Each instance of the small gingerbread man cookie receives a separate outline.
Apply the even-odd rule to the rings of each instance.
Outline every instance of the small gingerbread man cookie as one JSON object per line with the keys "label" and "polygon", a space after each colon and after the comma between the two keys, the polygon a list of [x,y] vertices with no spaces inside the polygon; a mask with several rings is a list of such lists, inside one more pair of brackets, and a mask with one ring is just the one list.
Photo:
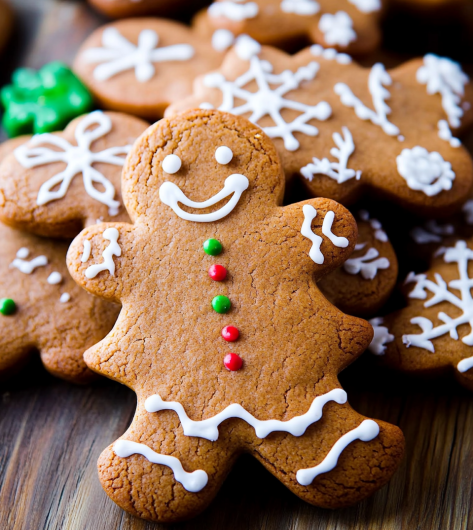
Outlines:
{"label": "small gingerbread man cookie", "polygon": [[424,215],[447,215],[456,211],[467,198],[473,183],[473,166],[470,156],[453,135],[451,128],[466,127],[473,119],[473,87],[457,63],[432,55],[405,64],[390,73],[379,63],[368,69],[355,65],[347,55],[313,46],[292,57],[275,48],[263,47],[243,35],[228,53],[220,69],[196,80],[194,95],[168,108],[165,115],[170,116],[189,108],[214,108],[247,117],[262,128],[273,140],[281,157],[287,179],[300,178],[311,196],[329,197],[347,206],[369,192]]}
{"label": "small gingerbread man cookie", "polygon": [[118,21],[99,28],[85,41],[79,50],[74,63],[74,70],[88,87],[103,108],[126,112],[152,120],[161,118],[166,107],[171,103],[186,97],[192,93],[192,84],[195,77],[218,67],[223,56],[183,24],[162,19],[152,18],[143,18]]}
{"label": "small gingerbread man cookie", "polygon": [[375,50],[381,38],[379,23],[385,0],[216,0],[208,8],[197,15],[194,21],[195,28],[204,39],[211,35],[216,49],[225,49],[225,43],[229,46],[235,36],[246,34],[263,44],[287,49],[292,47],[299,42],[311,42],[355,54],[362,54]]}
{"label": "small gingerbread man cookie", "polygon": [[342,314],[323,297],[315,282],[347,260],[357,241],[356,221],[344,207],[328,199],[314,199],[282,208],[285,181],[277,152],[268,137],[246,119],[213,110],[194,110],[154,124],[135,144],[123,172],[123,197],[133,223],[109,223],[86,228],[73,242],[68,254],[68,267],[75,280],[89,292],[124,305],[114,332],[84,355],[89,367],[134,389],[139,405],[130,429],[99,458],[99,476],[106,493],[120,506],[138,517],[164,522],[179,521],[199,513],[212,500],[239,454],[251,453],[292,491],[311,504],[335,508],[362,500],[389,480],[402,458],[403,438],[399,428],[363,417],[350,408],[336,374],[360,355],[372,339],[372,330],[365,321]]}
{"label": "small gingerbread man cookie", "polygon": [[75,120],[61,133],[37,135],[8,141],[3,146],[3,152],[8,154],[0,164],[0,219],[10,226],[43,236],[72,238],[84,227],[104,220],[129,220],[121,199],[120,182],[122,169],[127,153],[131,150],[133,142],[146,130],[148,124],[140,119],[120,113],[96,111]]}

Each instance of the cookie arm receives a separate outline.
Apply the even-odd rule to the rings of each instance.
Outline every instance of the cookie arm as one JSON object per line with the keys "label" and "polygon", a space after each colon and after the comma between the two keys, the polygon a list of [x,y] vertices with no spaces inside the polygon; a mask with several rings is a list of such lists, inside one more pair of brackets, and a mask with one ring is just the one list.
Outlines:
{"label": "cookie arm", "polygon": [[315,274],[317,280],[344,263],[353,251],[357,241],[358,233],[356,221],[348,210],[336,202],[328,199],[319,198],[297,203],[280,209],[281,216],[274,222],[282,225],[291,237],[290,252],[295,254],[291,262],[293,267],[300,268]]}
{"label": "cookie arm", "polygon": [[67,264],[71,275],[78,284],[92,294],[114,302],[120,303],[126,285],[125,278],[132,261],[129,257],[133,254],[134,227],[130,224],[122,223],[102,223],[85,229],[75,238],[70,247],[67,256]]}

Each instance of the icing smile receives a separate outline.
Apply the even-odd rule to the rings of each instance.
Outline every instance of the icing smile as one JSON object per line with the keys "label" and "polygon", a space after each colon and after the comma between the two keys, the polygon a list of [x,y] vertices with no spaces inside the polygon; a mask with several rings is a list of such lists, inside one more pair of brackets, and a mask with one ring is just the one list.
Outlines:
{"label": "icing smile", "polygon": [[[175,184],[169,181],[162,184],[159,190],[159,195],[162,202],[171,207],[176,214],[184,220],[200,222],[211,222],[219,220],[225,217],[231,213],[238,203],[243,192],[248,188],[249,184],[248,178],[240,174],[233,174],[227,178],[223,189],[205,202],[195,202],[187,198],[180,188]],[[212,206],[231,195],[234,194],[230,201],[217,211],[206,214],[191,214],[181,209],[178,204],[179,202],[191,208],[202,209]]]}

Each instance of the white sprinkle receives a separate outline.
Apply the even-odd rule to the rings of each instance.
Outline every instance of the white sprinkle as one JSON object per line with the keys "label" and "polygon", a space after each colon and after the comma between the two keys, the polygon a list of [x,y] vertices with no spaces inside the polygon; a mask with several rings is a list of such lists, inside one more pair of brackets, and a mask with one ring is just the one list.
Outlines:
{"label": "white sprinkle", "polygon": [[66,303],[69,302],[71,297],[70,297],[69,293],[63,293],[60,298],[60,302],[62,303]]}
{"label": "white sprinkle", "polygon": [[52,285],[54,285],[59,284],[62,280],[62,275],[58,272],[52,272],[47,279],[47,282]]}

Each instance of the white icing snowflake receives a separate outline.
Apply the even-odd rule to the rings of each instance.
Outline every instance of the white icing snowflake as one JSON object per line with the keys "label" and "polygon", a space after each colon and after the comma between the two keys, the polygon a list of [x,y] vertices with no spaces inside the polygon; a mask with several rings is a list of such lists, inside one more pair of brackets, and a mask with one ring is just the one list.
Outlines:
{"label": "white icing snowflake", "polygon": [[452,127],[459,127],[461,123],[460,119],[464,113],[460,105],[462,96],[464,95],[464,86],[468,83],[469,79],[467,75],[463,72],[459,64],[449,59],[440,57],[433,54],[429,54],[424,57],[424,64],[417,70],[417,79],[419,83],[427,85],[427,92],[429,95],[440,94],[442,99],[442,105],[447,115],[449,122]]}
{"label": "white icing snowflake", "polygon": [[[82,174],[85,190],[92,198],[108,206],[110,215],[117,215],[120,203],[114,199],[115,193],[115,187],[105,176],[93,167],[94,163],[104,163],[119,166],[123,166],[125,159],[121,155],[127,155],[132,146],[128,145],[117,147],[111,147],[99,152],[92,152],[90,148],[93,142],[106,135],[112,130],[112,122],[109,116],[100,111],[95,111],[84,117],[78,124],[75,130],[75,138],[78,146],[71,145],[65,138],[48,133],[34,136],[29,142],[17,148],[14,153],[17,160],[24,168],[32,168],[57,162],[62,162],[68,165],[65,170],[57,174],[41,185],[37,198],[37,205],[43,205],[65,196],[73,179],[77,175]],[[95,184],[103,186],[104,190],[100,191],[96,189]],[[43,146],[48,144],[61,150],[56,150]]]}
{"label": "white icing snowflake", "polygon": [[[361,274],[362,277],[367,280],[373,280],[377,275],[379,270],[389,269],[390,263],[388,259],[384,257],[379,258],[379,251],[373,247],[368,249],[366,253],[363,256],[347,259],[343,265],[344,270],[348,273],[354,275]],[[355,251],[362,250],[366,245],[366,243],[356,244]]]}
{"label": "white icing snowflake", "polygon": [[348,169],[348,161],[355,148],[352,135],[347,127],[342,127],[343,137],[338,133],[334,133],[332,137],[337,147],[332,148],[330,151],[331,155],[339,161],[337,162],[330,162],[327,158],[319,159],[313,157],[313,161],[299,170],[303,176],[311,182],[316,174],[320,174],[325,175],[335,180],[340,184],[355,177],[358,181],[361,177],[361,170]]}
{"label": "white icing snowflake", "polygon": [[385,231],[383,230],[381,222],[379,220],[371,218],[370,213],[366,210],[363,209],[358,212],[358,215],[362,221],[369,222],[371,227],[374,232],[375,239],[376,239],[382,242],[388,242],[388,237]]}
{"label": "white icing snowflake", "polygon": [[311,54],[317,57],[321,57],[326,60],[334,60],[340,64],[351,64],[352,60],[351,56],[345,53],[339,53],[336,49],[332,48],[325,48],[318,44],[315,44],[310,47]]}
{"label": "white icing snowflake", "polygon": [[438,123],[438,136],[442,139],[448,142],[453,148],[457,148],[461,146],[461,141],[457,138],[453,137],[452,132],[446,120],[440,120]]}
{"label": "white icing snowflake", "polygon": [[397,168],[400,175],[406,180],[407,184],[411,189],[421,191],[430,197],[438,194],[443,190],[451,190],[455,176],[450,163],[445,161],[441,155],[437,152],[429,152],[423,147],[417,146],[412,149],[404,149],[397,158]]}
{"label": "white icing snowflake", "polygon": [[326,12],[320,19],[319,24],[319,28],[324,35],[324,39],[327,44],[333,46],[333,45],[348,46],[352,42],[356,40],[357,36],[356,32],[353,29],[353,22],[350,16],[346,12],[340,11],[333,15]]}
{"label": "white icing snowflake", "polygon": [[280,7],[281,7],[281,10],[287,13],[293,13],[297,15],[303,16],[307,16],[314,15],[320,11],[320,5],[314,0],[282,0]]}
{"label": "white icing snowflake", "polygon": [[443,236],[454,235],[454,226],[450,224],[440,224],[435,220],[429,220],[421,227],[415,227],[411,230],[410,234],[412,238],[418,244],[441,243]]}
{"label": "white icing snowflake", "polygon": [[238,22],[256,17],[259,11],[258,5],[254,2],[242,3],[244,0],[234,0],[236,1],[224,0],[226,1],[216,2],[209,6],[208,11],[209,16],[213,18],[220,18],[218,17],[226,18],[233,21]]}
{"label": "white icing snowflake", "polygon": [[194,48],[188,44],[179,44],[158,48],[159,36],[154,30],[145,29],[140,32],[137,45],[131,44],[115,27],[109,27],[102,32],[102,47],[90,48],[84,51],[82,57],[87,63],[103,63],[95,68],[93,74],[95,79],[99,81],[106,81],[117,74],[134,68],[136,80],[141,83],[149,81],[155,74],[154,62],[185,61],[194,56]]}
{"label": "white icing snowflake", "polygon": [[376,355],[383,355],[386,349],[386,345],[394,340],[394,335],[390,334],[388,328],[382,325],[384,323],[384,319],[380,317],[374,318],[369,321],[373,328],[374,334],[373,339],[368,349],[372,353]]}
{"label": "white icing snowflake", "polygon": [[367,13],[378,11],[381,9],[381,0],[348,0],[351,4],[355,5],[360,12]]}
{"label": "white icing snowflake", "polygon": [[[403,341],[407,348],[411,346],[425,349],[431,352],[436,352],[432,340],[448,333],[452,339],[459,341],[458,328],[466,324],[470,326],[471,332],[462,338],[462,342],[469,346],[473,346],[473,300],[471,292],[473,281],[468,274],[468,266],[473,257],[473,251],[469,249],[465,241],[458,241],[454,247],[447,248],[443,254],[445,263],[458,263],[459,278],[446,283],[440,274],[435,274],[435,281],[429,280],[425,274],[416,275],[412,273],[406,278],[406,283],[415,282],[415,286],[409,295],[410,298],[426,300],[429,292],[434,295],[423,305],[427,308],[443,302],[448,302],[457,309],[455,312],[458,316],[452,317],[443,312],[439,312],[437,318],[444,323],[436,326],[428,319],[421,316],[412,318],[410,323],[419,325],[423,333],[403,335]],[[460,295],[454,294],[451,290],[459,291]],[[458,309],[462,313],[458,315]]]}
{"label": "white icing snowflake", "polygon": [[[289,92],[298,88],[303,81],[309,81],[314,79],[319,69],[319,63],[311,62],[306,66],[299,68],[295,73],[287,70],[279,74],[273,74],[273,67],[268,61],[262,60],[255,54],[249,57],[250,65],[248,71],[233,81],[229,81],[220,73],[207,74],[204,79],[205,86],[220,89],[222,93],[222,103],[217,109],[239,115],[250,113],[249,120],[256,124],[265,116],[270,116],[276,125],[262,128],[270,138],[282,138],[286,149],[290,151],[298,150],[300,144],[293,132],[300,132],[309,136],[315,136],[319,133],[316,127],[308,123],[311,119],[326,120],[331,116],[331,106],[324,101],[312,106],[283,97]],[[282,109],[289,109],[302,113],[291,122],[286,122],[281,113]],[[257,85],[257,91],[253,92],[244,88],[255,81]],[[247,44],[248,38],[238,44],[246,44],[241,50],[246,53],[250,48]],[[209,103],[202,103],[201,108],[213,108]],[[242,104],[236,107],[236,100],[243,100]],[[253,48],[256,53],[259,47],[256,42]],[[280,86],[272,88],[275,84]]]}

